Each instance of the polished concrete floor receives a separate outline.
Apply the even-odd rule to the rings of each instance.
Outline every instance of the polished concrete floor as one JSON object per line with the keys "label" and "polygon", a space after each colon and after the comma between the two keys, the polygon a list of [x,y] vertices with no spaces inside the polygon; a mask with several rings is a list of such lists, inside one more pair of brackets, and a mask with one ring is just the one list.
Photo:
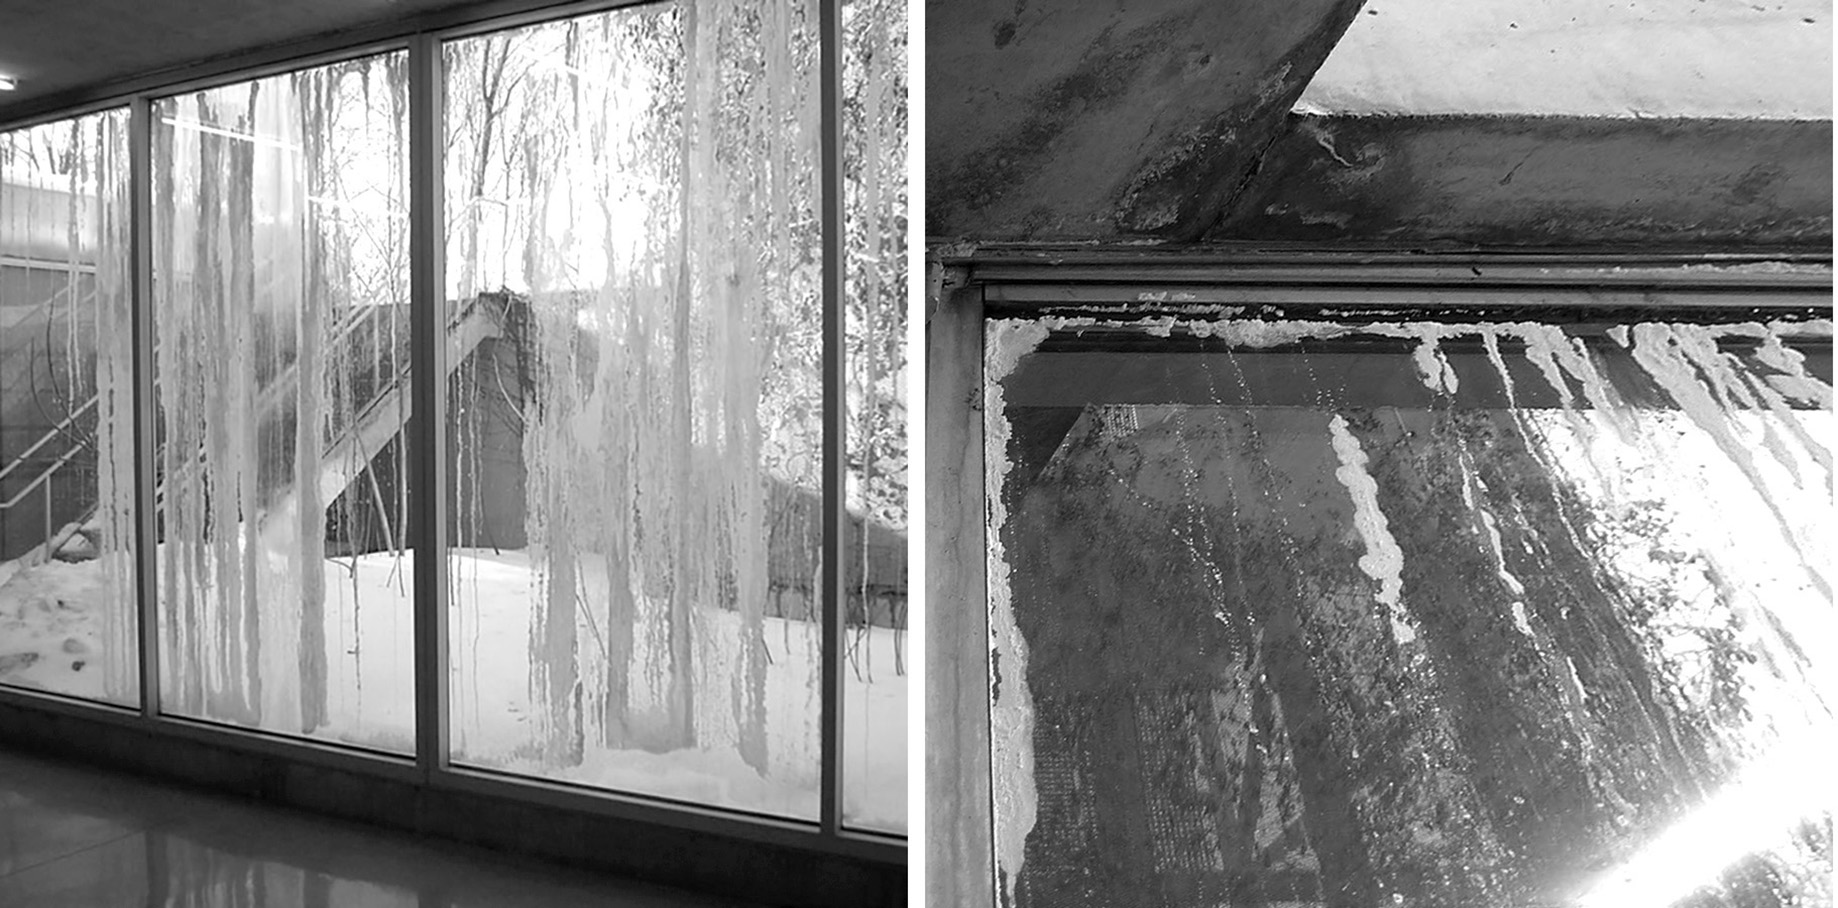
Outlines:
{"label": "polished concrete floor", "polygon": [[564,908],[611,906],[618,908],[740,908],[733,902],[514,859],[479,850],[147,782],[142,779],[0,751],[0,905],[4,908],[401,908]]}

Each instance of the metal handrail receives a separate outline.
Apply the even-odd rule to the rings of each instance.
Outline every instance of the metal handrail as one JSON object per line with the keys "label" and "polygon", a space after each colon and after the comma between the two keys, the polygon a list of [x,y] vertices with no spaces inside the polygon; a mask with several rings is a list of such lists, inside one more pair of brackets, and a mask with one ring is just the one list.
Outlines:
{"label": "metal handrail", "polygon": [[[94,395],[80,407],[55,426],[50,429],[38,440],[0,469],[0,481],[25,462],[28,458],[55,438],[59,437],[81,416],[96,405],[99,400],[100,394]],[[0,510],[4,510],[12,505],[10,501],[0,504]]]}
{"label": "metal handrail", "polygon": [[40,486],[49,481],[50,477],[76,456],[85,447],[80,444],[73,444],[70,448],[29,484],[11,498],[0,503],[0,511],[8,510],[15,506],[25,497]]}

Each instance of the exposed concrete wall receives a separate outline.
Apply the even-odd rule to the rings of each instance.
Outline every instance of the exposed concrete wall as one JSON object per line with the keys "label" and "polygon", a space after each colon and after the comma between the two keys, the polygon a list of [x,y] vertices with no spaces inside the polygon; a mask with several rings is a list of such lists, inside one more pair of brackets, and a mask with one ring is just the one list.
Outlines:
{"label": "exposed concrete wall", "polygon": [[1531,115],[1761,119],[1830,119],[1832,112],[1833,5],[1829,0],[1639,0],[1607,3],[1596,0],[1461,0],[1371,0],[1321,67],[1297,104],[1301,112],[1383,115]]}
{"label": "exposed concrete wall", "polygon": [[927,234],[934,236],[971,236],[982,239],[1149,238],[1191,240],[1216,219],[1233,189],[1359,7],[1360,0],[1148,0],[1133,2],[989,4],[958,0],[927,0]]}
{"label": "exposed concrete wall", "polygon": [[1399,244],[1586,245],[1659,244],[1730,247],[1828,245],[1831,240],[1831,121],[1637,120],[1566,117],[1295,117],[1229,215],[1205,237],[1210,240],[1281,240]]}

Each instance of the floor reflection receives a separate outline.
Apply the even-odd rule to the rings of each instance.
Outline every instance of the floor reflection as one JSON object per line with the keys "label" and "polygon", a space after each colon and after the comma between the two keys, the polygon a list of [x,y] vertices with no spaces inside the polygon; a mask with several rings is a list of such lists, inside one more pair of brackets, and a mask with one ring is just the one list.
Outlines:
{"label": "floor reflection", "polygon": [[132,833],[99,846],[0,877],[0,903],[51,908],[110,905],[185,908],[324,908],[335,905],[356,908],[414,908],[422,903],[416,891],[347,879],[275,861],[254,859],[158,831]]}
{"label": "floor reflection", "polygon": [[468,908],[503,905],[535,908],[615,905],[636,908],[697,908],[738,904],[562,868],[556,868],[238,801],[167,788],[126,777],[0,752],[0,906],[11,908]]}

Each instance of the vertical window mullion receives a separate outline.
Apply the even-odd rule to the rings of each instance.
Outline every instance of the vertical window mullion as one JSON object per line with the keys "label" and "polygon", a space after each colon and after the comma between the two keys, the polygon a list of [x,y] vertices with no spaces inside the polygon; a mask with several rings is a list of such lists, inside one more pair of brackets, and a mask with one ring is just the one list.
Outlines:
{"label": "vertical window mullion", "polygon": [[825,836],[840,833],[843,780],[842,751],[843,730],[841,649],[847,576],[842,564],[844,531],[848,524],[846,497],[847,468],[844,453],[846,418],[844,270],[844,241],[841,0],[820,0],[819,65],[821,116],[821,177],[823,345],[823,451],[822,656],[821,663],[822,727],[821,824]]}
{"label": "vertical window mullion", "polygon": [[429,780],[448,766],[448,693],[445,564],[446,500],[442,483],[445,464],[444,378],[446,357],[442,225],[443,74],[440,39],[426,32],[411,39],[409,51],[410,138],[409,145],[411,308],[411,416],[409,421],[411,530],[414,564],[414,618],[416,758],[424,780]]}
{"label": "vertical window mullion", "polygon": [[138,95],[131,101],[129,131],[130,200],[130,254],[131,330],[133,398],[132,431],[134,459],[134,527],[138,660],[140,675],[140,715],[151,720],[160,714],[160,658],[158,636],[156,560],[157,545],[156,482],[156,443],[152,261],[152,101],[147,95]]}

